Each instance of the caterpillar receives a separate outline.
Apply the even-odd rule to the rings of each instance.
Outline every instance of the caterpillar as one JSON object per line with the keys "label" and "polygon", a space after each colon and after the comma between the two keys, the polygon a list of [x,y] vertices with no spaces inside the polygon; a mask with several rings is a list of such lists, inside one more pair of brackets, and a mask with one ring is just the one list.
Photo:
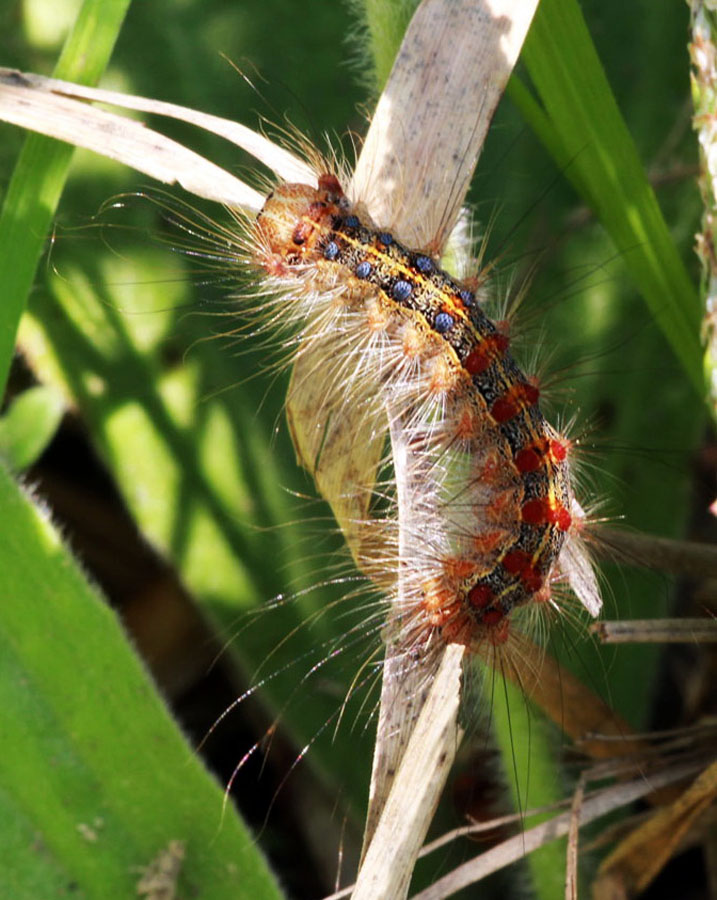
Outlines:
{"label": "caterpillar", "polygon": [[[567,578],[588,612],[597,616],[601,603],[597,583],[578,540],[583,515],[572,491],[568,455],[571,444],[548,423],[540,410],[538,386],[521,372],[511,353],[509,336],[484,313],[479,293],[448,275],[430,254],[408,249],[388,231],[378,229],[348,200],[335,174],[321,173],[317,187],[284,183],[270,194],[254,225],[258,263],[279,291],[294,290],[298,282],[307,308],[325,304],[320,333],[341,335],[356,330],[358,347],[349,352],[349,365],[362,366],[361,354],[371,353],[377,396],[364,388],[358,396],[370,397],[368,407],[387,399],[407,420],[409,452],[431,459],[423,489],[429,496],[422,509],[449,493],[463,512],[451,514],[444,499],[439,516],[452,531],[429,573],[431,554],[417,568],[410,601],[419,599],[403,627],[408,645],[434,631],[446,642],[471,647],[487,639],[497,644],[507,640],[510,612],[527,604],[549,602],[554,584]],[[359,347],[365,340],[385,341],[380,350]],[[314,324],[309,322],[299,343],[311,342]],[[460,476],[445,458],[459,458]],[[374,423],[379,415],[375,409],[363,413]],[[357,402],[353,392],[347,389],[348,403]]]}

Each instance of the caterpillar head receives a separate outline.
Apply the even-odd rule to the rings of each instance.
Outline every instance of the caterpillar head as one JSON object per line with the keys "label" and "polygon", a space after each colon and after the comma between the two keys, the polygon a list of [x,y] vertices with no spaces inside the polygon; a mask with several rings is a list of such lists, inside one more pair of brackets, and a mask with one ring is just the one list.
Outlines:
{"label": "caterpillar head", "polygon": [[321,176],[318,189],[302,184],[284,184],[277,187],[268,197],[256,221],[258,243],[262,250],[262,263],[270,272],[278,266],[294,266],[311,261],[322,235],[331,229],[334,218],[342,213],[339,198],[343,196],[334,176]]}

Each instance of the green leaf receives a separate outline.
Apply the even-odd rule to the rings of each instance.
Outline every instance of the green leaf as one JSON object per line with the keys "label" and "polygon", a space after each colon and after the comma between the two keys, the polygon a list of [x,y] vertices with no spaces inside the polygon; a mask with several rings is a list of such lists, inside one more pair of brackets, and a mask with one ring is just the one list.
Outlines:
{"label": "green leaf", "polygon": [[[611,238],[620,263],[635,284],[690,381],[666,369],[666,343],[641,321],[639,309],[623,285],[609,272],[578,297],[567,287],[570,303],[550,314],[545,329],[553,347],[565,346],[591,356],[587,378],[571,381],[572,408],[608,410],[609,422],[596,429],[599,446],[589,456],[597,471],[581,501],[603,503],[609,516],[623,517],[629,525],[661,534],[681,535],[687,509],[689,450],[697,444],[704,417],[698,299],[609,84],[578,4],[572,0],[542,0],[521,55],[538,98],[514,75],[507,92],[550,155]],[[651,700],[650,686],[657,661],[656,648],[633,647],[629,653],[600,652],[562,625],[554,629],[550,647],[594,689],[610,692],[610,703],[640,729]],[[560,800],[565,790],[556,768],[559,751],[550,729],[546,732],[512,688],[508,713],[502,702],[496,702],[496,731],[512,790],[521,785],[523,803],[540,806]],[[613,572],[607,566],[610,579],[604,590],[607,616],[659,617],[667,612],[671,601],[663,579],[628,570]],[[564,841],[533,853],[529,862],[537,895],[549,899],[562,889],[565,863]],[[565,271],[584,272],[590,259],[607,260],[612,254],[607,241],[591,233],[574,234],[562,255]],[[671,10],[655,40],[644,29],[630,47],[634,67],[665,52],[664,34],[680,14]],[[623,86],[623,94],[644,104],[645,90],[658,97],[671,83],[666,72],[661,84]],[[604,42],[615,68],[626,65],[612,36]],[[670,478],[659,477],[657,466],[669,446]],[[690,207],[682,204],[680,226],[690,235],[684,223]],[[680,435],[679,449],[673,449],[668,434]],[[596,439],[589,433],[582,443],[590,449]],[[644,673],[638,685],[631,676],[634,671]],[[613,346],[624,347],[617,359]]]}
{"label": "green leaf", "polygon": [[14,399],[7,411],[0,419],[0,456],[13,471],[23,470],[37,460],[55,434],[65,409],[63,398],[55,388],[40,385],[26,390]]}
{"label": "green leaf", "polygon": [[[35,275],[36,267],[64,185],[73,152],[73,147],[36,135],[29,135],[26,140],[7,192],[0,217],[0,244],[5,250],[0,256],[0,282],[3,286],[3,301],[0,305],[0,395],[4,390],[15,345],[17,328]],[[54,72],[55,77],[87,84],[94,84],[102,73],[109,59],[130,0],[84,0]]]}
{"label": "green leaf", "polygon": [[255,900],[280,897],[253,840],[230,805],[224,808],[222,789],[210,778],[180,734],[135,655],[113,613],[87,582],[44,513],[18,488],[4,468],[0,466],[0,507],[3,511],[4,536],[0,544],[0,699],[3,708],[0,771],[0,893],[21,900],[70,894],[77,898],[134,897],[141,872],[172,841],[181,841],[186,851],[178,882],[180,895]]}
{"label": "green leaf", "polygon": [[383,88],[388,78],[405,31],[418,4],[418,0],[349,0],[359,22],[359,30],[353,37],[359,59],[358,66],[362,81],[377,93]]}
{"label": "green leaf", "polygon": [[667,227],[628,130],[621,115],[576,0],[542,0],[527,39],[522,56],[543,107],[536,103],[525,88],[514,81],[509,92],[567,177],[606,228],[633,279],[700,396],[704,394],[700,339],[700,310],[696,289],[690,280]]}
{"label": "green leaf", "polygon": [[[186,314],[192,274],[179,258],[151,245],[133,223],[135,243],[128,254],[117,253],[118,231],[109,226],[109,246],[89,240],[87,231],[68,241],[61,232],[53,247],[53,265],[41,273],[48,285],[35,289],[19,342],[41,378],[54,384],[79,407],[99,454],[110,468],[144,538],[172,562],[219,635],[229,671],[270,676],[263,697],[301,746],[321,735],[301,769],[320,768],[327,785],[338,779],[355,808],[363,806],[367,792],[370,748],[357,763],[354,743],[332,747],[332,722],[340,712],[343,693],[358,667],[353,655],[336,678],[323,667],[324,686],[312,692],[301,683],[308,669],[325,658],[336,634],[339,612],[331,609],[335,591],[305,589],[328,578],[313,560],[317,539],[328,554],[338,546],[325,512],[316,504],[308,512],[325,520],[316,527],[306,526],[308,478],[296,468],[286,432],[275,434],[282,387],[274,375],[256,376],[266,367],[266,354],[257,346],[254,353],[237,356],[207,335],[232,328],[233,321]],[[129,80],[142,70],[142,61],[151,60],[152,95],[163,97],[186,77],[185,59],[191,57],[202,79],[186,78],[190,92],[179,99],[210,110],[222,88],[210,74],[217,61],[215,19],[206,4],[185,7],[185,31],[155,8],[138,6],[113,70]],[[97,167],[77,168],[76,181],[70,180],[66,202],[74,226],[78,208],[89,214],[117,188],[117,180],[100,182]],[[236,104],[237,81],[229,65],[220,64],[226,91],[226,114],[241,120]],[[279,595],[296,595],[300,598],[253,622],[247,613]],[[161,224],[155,207],[137,216],[155,235]],[[227,315],[233,304],[212,299],[205,304]],[[322,79],[306,66],[306,82],[315,92]],[[347,121],[351,100],[343,96],[340,122]],[[305,21],[305,35],[315,35],[316,22]],[[239,8],[231,13],[233,23],[246,21]],[[345,23],[335,12],[334,34]],[[277,59],[274,38],[266,59]],[[273,408],[265,397],[272,386]],[[247,747],[237,748],[237,762]],[[225,164],[236,166],[233,153]]]}

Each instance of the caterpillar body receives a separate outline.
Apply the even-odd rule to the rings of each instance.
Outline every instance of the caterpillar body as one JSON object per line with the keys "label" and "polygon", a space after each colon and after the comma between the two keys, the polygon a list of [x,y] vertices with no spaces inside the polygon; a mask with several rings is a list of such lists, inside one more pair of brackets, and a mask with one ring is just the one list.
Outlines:
{"label": "caterpillar body", "polygon": [[[329,352],[321,367],[332,370],[331,380],[346,379],[345,402],[363,404],[369,432],[375,432],[382,402],[398,407],[407,426],[409,453],[421,456],[426,499],[420,507],[445,532],[440,540],[415,538],[421,560],[412,560],[408,608],[403,610],[404,639],[409,645],[439,635],[444,642],[472,646],[486,640],[502,644],[507,638],[512,610],[552,600],[555,585],[566,579],[592,616],[600,611],[599,589],[579,536],[584,516],[573,494],[569,461],[570,442],[548,423],[540,408],[538,386],[524,374],[512,356],[509,335],[483,312],[478,282],[460,282],[444,271],[429,253],[407,248],[391,232],[374,227],[359,205],[350,203],[335,174],[320,174],[317,188],[298,184],[282,184],[270,194],[254,225],[255,260],[279,291],[300,290],[313,299],[315,321],[304,322],[299,344],[323,339],[325,349],[332,346],[326,335],[361,334],[342,360],[340,352]],[[374,388],[352,392],[348,384],[366,354],[373,354]],[[359,566],[371,569],[358,555]]]}

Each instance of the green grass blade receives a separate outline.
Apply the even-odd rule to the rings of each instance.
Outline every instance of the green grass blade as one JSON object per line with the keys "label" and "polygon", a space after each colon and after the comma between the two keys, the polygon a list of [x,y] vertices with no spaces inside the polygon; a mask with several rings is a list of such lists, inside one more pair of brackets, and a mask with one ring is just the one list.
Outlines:
{"label": "green grass blade", "polygon": [[361,80],[375,93],[380,92],[386,83],[406,28],[418,4],[418,0],[350,0],[359,23],[353,44],[357,47],[356,53]]}
{"label": "green grass blade", "polygon": [[523,88],[512,86],[512,96],[568,178],[600,219],[622,257],[633,279],[701,397],[704,392],[699,335],[700,311],[696,290],[683,265],[609,85],[576,0],[542,0],[523,51],[523,58],[543,107],[539,108]]}
{"label": "green grass blade", "polygon": [[[280,594],[313,586],[327,577],[312,560],[304,561],[320,526],[285,524],[306,519],[306,503],[297,497],[308,490],[308,477],[295,469],[286,433],[274,434],[276,410],[257,410],[270,382],[255,376],[261,364],[261,352],[234,357],[204,339],[213,322],[203,317],[184,317],[182,297],[187,284],[174,265],[163,266],[161,250],[135,251],[130,260],[117,259],[107,250],[96,249],[89,280],[64,263],[61,277],[50,277],[50,293],[38,292],[20,330],[21,344],[41,378],[58,386],[70,401],[79,405],[101,455],[113,473],[127,505],[151,544],[173,563],[226,644],[223,660],[235,663],[242,672],[269,674],[280,662],[272,656],[277,647],[298,660],[321,659],[332,633],[330,613],[308,627],[311,616],[330,606],[329,592],[317,588],[254,622],[250,612]],[[338,707],[337,696],[318,693],[306,709],[291,703],[280,717],[302,743],[318,733]],[[281,709],[296,692],[296,680],[306,671],[299,663],[266,685],[265,698]],[[328,732],[310,757],[342,772],[357,768],[349,747],[332,747]],[[181,366],[174,366],[172,347],[193,346],[191,354]],[[134,310],[119,286],[142,284]],[[354,777],[347,790],[358,806],[366,788]],[[237,382],[245,386],[217,393],[214,387]]]}
{"label": "green grass blade", "polygon": [[28,389],[14,399],[6,412],[0,418],[0,456],[13,471],[22,471],[34,463],[52,439],[58,427],[65,408],[62,396],[52,387],[41,385]]}
{"label": "green grass blade", "polygon": [[[36,135],[27,138],[10,183],[0,216],[0,245],[5,249],[0,258],[0,282],[3,286],[3,301],[0,305],[0,396],[3,392],[14,350],[17,329],[35,273],[37,264],[62,191],[73,152],[73,147]],[[56,77],[93,85],[103,72],[112,52],[130,0],[85,0],[65,44],[54,73]]]}
{"label": "green grass blade", "polygon": [[[593,363],[594,376],[573,386],[575,408],[594,409],[597,402],[616,412],[609,426],[600,429],[599,485],[593,485],[594,496],[620,496],[608,508],[608,514],[621,514],[632,526],[678,536],[685,520],[687,492],[679,478],[656,479],[653,466],[636,466],[635,453],[649,444],[650,429],[681,435],[680,449],[670,456],[670,470],[681,472],[698,437],[704,412],[700,403],[704,392],[699,339],[700,312],[697,297],[612,92],[577,3],[572,0],[542,0],[522,54],[538,98],[515,76],[510,82],[509,95],[557,165],[599,219],[696,392],[688,393],[685,380],[666,372],[666,347],[657,334],[639,324],[639,312],[627,293],[608,277],[554,316],[548,331],[553,345],[577,345],[576,333],[581,334],[581,352],[600,351],[628,333],[629,361],[616,364],[609,354]],[[559,773],[558,745],[534,718],[532,726],[522,699],[513,692],[510,722],[501,703],[496,704],[496,730],[508,773],[514,758],[518,784],[523,784],[523,802],[536,806],[558,801],[565,791]],[[577,652],[575,636],[556,633],[561,658],[595,689],[604,690],[605,670],[610,669],[611,703],[639,729],[651,701],[649,688],[657,657],[654,648],[634,647],[629,654],[598,653],[584,641]],[[614,574],[605,590],[607,615],[660,616],[670,607],[665,584],[632,571]],[[551,898],[562,889],[565,866],[564,840],[531,855],[529,863],[537,896]],[[564,264],[570,259],[577,272],[585,265],[580,248],[600,259],[610,259],[610,247],[587,234],[574,238]],[[635,48],[636,60],[652,48],[646,37]],[[654,396],[655,372],[663,377],[659,401]],[[630,672],[643,671],[642,688],[631,680]],[[617,66],[625,65],[616,50],[611,61]],[[609,453],[611,447],[628,448],[628,452]]]}
{"label": "green grass blade", "polygon": [[0,773],[0,894],[20,900],[71,894],[77,898],[134,897],[141,871],[173,840],[184,842],[186,855],[179,877],[179,895],[255,900],[280,896],[255,843],[230,805],[224,812],[222,789],[210,778],[180,734],[129,645],[113,613],[89,585],[48,520],[0,466],[0,507],[3,511],[4,536],[0,546],[0,697],[3,710]]}

